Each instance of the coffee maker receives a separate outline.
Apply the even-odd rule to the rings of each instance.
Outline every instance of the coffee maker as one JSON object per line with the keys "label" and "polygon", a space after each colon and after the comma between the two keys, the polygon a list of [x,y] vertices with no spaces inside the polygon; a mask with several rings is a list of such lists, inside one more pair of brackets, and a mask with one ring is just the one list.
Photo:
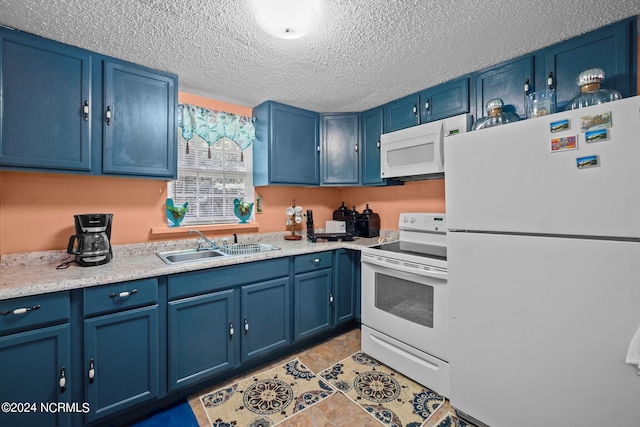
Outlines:
{"label": "coffee maker", "polygon": [[112,250],[110,242],[112,220],[113,214],[81,214],[79,215],[74,215],[75,225],[75,234],[70,237],[68,246],[67,253],[75,255],[75,261],[81,266],[95,266],[108,263],[112,258]]}

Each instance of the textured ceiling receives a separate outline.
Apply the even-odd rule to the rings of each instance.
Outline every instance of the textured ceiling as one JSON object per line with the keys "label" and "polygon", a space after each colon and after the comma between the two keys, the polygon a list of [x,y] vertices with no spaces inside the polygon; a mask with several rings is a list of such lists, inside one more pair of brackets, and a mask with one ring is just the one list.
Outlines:
{"label": "textured ceiling", "polygon": [[181,91],[252,107],[266,100],[273,100],[319,112],[360,111],[580,34],[627,17],[640,14],[640,0],[317,0],[322,15],[317,30],[300,39],[279,40],[265,34],[256,26],[251,7],[253,0],[0,0],[0,24],[179,75]]}

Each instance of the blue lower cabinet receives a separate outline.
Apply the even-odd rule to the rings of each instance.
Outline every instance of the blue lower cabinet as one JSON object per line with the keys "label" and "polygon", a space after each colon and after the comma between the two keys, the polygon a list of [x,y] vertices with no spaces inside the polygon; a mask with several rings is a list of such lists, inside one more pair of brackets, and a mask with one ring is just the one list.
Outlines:
{"label": "blue lower cabinet", "polygon": [[[36,427],[57,426],[69,426],[71,421],[70,413],[57,410],[56,402],[70,402],[71,386],[70,376],[67,377],[70,366],[70,324],[65,324],[42,328],[0,337],[0,400],[3,404],[0,419],[0,426],[32,426]],[[5,408],[5,402],[9,402],[9,406]]]}
{"label": "blue lower cabinet", "polygon": [[334,298],[332,291],[332,268],[326,268],[324,269],[295,275],[294,282],[294,310],[295,314],[294,329],[294,339],[298,341],[328,330],[332,328],[331,315],[331,308]]}
{"label": "blue lower cabinet", "polygon": [[86,387],[86,400],[92,409],[87,416],[87,421],[90,422],[134,406],[142,402],[153,400],[159,396],[159,357],[158,334],[158,305],[123,311],[84,320],[85,359],[84,380]]}
{"label": "blue lower cabinet", "polygon": [[242,328],[237,323],[237,291],[230,289],[169,302],[168,312],[169,380],[169,391],[173,391],[220,373],[232,370],[238,353]]}
{"label": "blue lower cabinet", "polygon": [[276,350],[286,348],[291,344],[290,327],[291,323],[290,302],[290,283],[289,276],[260,283],[241,286],[241,322],[239,326],[242,336],[241,362],[245,362],[262,357]]}
{"label": "blue lower cabinet", "polygon": [[339,249],[335,251],[334,274],[334,278],[335,288],[334,293],[335,297],[334,306],[334,325],[336,326],[359,317],[356,312],[359,307],[357,300],[359,296],[360,280],[360,252],[346,249]]}

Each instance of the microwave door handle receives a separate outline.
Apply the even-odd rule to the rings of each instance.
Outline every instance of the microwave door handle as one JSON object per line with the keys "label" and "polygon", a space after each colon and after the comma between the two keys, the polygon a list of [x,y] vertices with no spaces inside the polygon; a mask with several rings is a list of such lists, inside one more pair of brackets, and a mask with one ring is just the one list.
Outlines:
{"label": "microwave door handle", "polygon": [[438,130],[437,139],[435,146],[435,156],[434,156],[438,163],[439,170],[444,172],[444,160],[443,155],[444,157],[444,124],[445,123],[441,122]]}

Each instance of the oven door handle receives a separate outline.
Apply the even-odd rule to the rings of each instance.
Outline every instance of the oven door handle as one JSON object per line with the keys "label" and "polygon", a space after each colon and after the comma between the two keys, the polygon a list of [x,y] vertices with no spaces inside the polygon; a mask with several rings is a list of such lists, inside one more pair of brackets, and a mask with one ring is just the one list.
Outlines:
{"label": "oven door handle", "polygon": [[379,259],[379,258],[369,255],[363,253],[361,259],[362,263],[365,263],[374,265],[407,273],[446,280],[447,276],[447,271],[433,270],[431,269],[427,270],[415,267],[411,264],[408,264],[402,261],[394,260],[397,262],[387,262]]}

